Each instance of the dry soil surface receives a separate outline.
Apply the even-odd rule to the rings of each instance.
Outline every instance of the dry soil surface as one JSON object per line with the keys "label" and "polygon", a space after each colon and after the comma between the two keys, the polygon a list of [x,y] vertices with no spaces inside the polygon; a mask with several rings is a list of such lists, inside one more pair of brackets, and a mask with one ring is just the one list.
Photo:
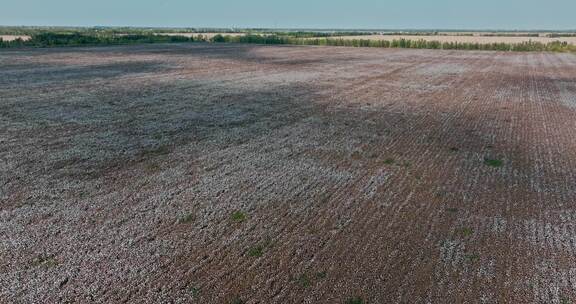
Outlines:
{"label": "dry soil surface", "polygon": [[576,60],[573,54],[491,52],[206,44],[156,45],[16,50],[0,50],[0,302],[9,303],[361,303],[453,303],[568,303],[576,300]]}

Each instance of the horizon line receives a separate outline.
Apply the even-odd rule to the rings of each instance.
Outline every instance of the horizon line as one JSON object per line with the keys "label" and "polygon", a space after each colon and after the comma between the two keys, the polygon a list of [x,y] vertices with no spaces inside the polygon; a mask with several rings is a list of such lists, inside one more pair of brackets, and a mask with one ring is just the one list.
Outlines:
{"label": "horizon line", "polygon": [[126,25],[0,25],[0,28],[15,27],[19,27],[24,28],[28,27],[41,28],[123,28],[146,29],[223,29],[246,30],[291,30],[314,31],[426,31],[441,31],[462,32],[466,31],[471,32],[487,32],[491,31],[498,32],[508,31],[513,32],[576,32],[576,28],[570,29],[558,29],[536,28],[528,29],[492,28],[396,28],[392,27],[388,28],[370,28],[322,27],[269,27],[247,26],[224,26],[220,27],[202,26],[148,26]]}

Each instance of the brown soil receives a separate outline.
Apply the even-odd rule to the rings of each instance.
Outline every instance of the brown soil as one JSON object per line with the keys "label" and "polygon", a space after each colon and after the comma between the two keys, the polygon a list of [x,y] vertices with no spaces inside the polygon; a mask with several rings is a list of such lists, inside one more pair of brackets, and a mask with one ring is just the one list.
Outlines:
{"label": "brown soil", "polygon": [[152,45],[0,51],[0,303],[120,302],[151,303],[310,303],[342,303],[359,296],[366,303],[560,303],[576,300],[576,117],[576,56],[569,54],[491,52],[207,44]]}

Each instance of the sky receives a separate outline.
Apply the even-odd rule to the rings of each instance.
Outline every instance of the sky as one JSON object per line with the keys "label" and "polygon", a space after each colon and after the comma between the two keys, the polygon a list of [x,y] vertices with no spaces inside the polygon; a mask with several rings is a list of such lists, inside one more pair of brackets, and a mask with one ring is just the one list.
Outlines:
{"label": "sky", "polygon": [[207,27],[316,28],[363,29],[501,29],[505,30],[552,29],[562,30],[576,29],[576,0],[368,0],[343,1],[331,0],[140,0],[0,0],[0,25],[102,26],[196,27]]}

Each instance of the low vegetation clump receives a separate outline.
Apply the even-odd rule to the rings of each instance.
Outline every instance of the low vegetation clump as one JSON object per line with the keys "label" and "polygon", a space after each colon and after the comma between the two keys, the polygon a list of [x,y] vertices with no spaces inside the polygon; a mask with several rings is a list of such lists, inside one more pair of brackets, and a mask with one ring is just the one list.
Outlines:
{"label": "low vegetation clump", "polygon": [[248,251],[248,255],[252,257],[260,257],[263,255],[265,247],[264,245],[256,245],[258,246],[251,247]]}
{"label": "low vegetation clump", "polygon": [[480,256],[477,254],[467,254],[464,256],[466,260],[473,263],[478,261],[480,260]]}
{"label": "low vegetation clump", "polygon": [[321,272],[317,272],[315,276],[316,276],[317,279],[323,279],[327,277],[327,272],[325,271],[319,271]]}
{"label": "low vegetation clump", "polygon": [[192,296],[192,297],[196,298],[199,297],[201,289],[197,287],[191,287],[190,290],[189,290]]}
{"label": "low vegetation clump", "polygon": [[465,237],[469,236],[473,234],[473,229],[472,229],[468,227],[464,227],[466,228],[462,228],[460,232],[461,232],[461,234]]}
{"label": "low vegetation clump", "polygon": [[307,288],[311,286],[312,283],[310,278],[305,274],[301,274],[296,280],[297,284],[303,288]]}
{"label": "low vegetation clump", "polygon": [[363,299],[359,297],[354,297],[347,299],[345,302],[345,304],[363,304],[365,303]]}
{"label": "low vegetation clump", "polygon": [[233,299],[231,303],[232,304],[243,304],[245,303],[241,298],[237,297]]}
{"label": "low vegetation clump", "polygon": [[502,160],[487,158],[485,158],[484,161],[485,164],[492,167],[501,167],[503,165],[503,161]]}
{"label": "low vegetation clump", "polygon": [[390,165],[394,164],[395,160],[394,162],[394,159],[390,158],[388,158],[384,160],[384,164]]}
{"label": "low vegetation clump", "polygon": [[321,272],[317,272],[312,275],[311,275],[304,273],[292,279],[296,284],[303,288],[309,288],[315,281],[324,279],[328,276],[326,271],[319,271]]}
{"label": "low vegetation clump", "polygon": [[54,267],[58,265],[58,263],[54,256],[50,255],[41,255],[37,257],[32,261],[32,265],[38,267],[44,267],[49,268]]}
{"label": "low vegetation clump", "polygon": [[191,212],[190,214],[187,214],[179,218],[178,219],[178,223],[183,224],[190,223],[194,220],[194,216]]}
{"label": "low vegetation clump", "polygon": [[242,222],[246,220],[246,214],[244,212],[240,211],[237,211],[233,212],[231,217],[233,221],[238,222]]}

